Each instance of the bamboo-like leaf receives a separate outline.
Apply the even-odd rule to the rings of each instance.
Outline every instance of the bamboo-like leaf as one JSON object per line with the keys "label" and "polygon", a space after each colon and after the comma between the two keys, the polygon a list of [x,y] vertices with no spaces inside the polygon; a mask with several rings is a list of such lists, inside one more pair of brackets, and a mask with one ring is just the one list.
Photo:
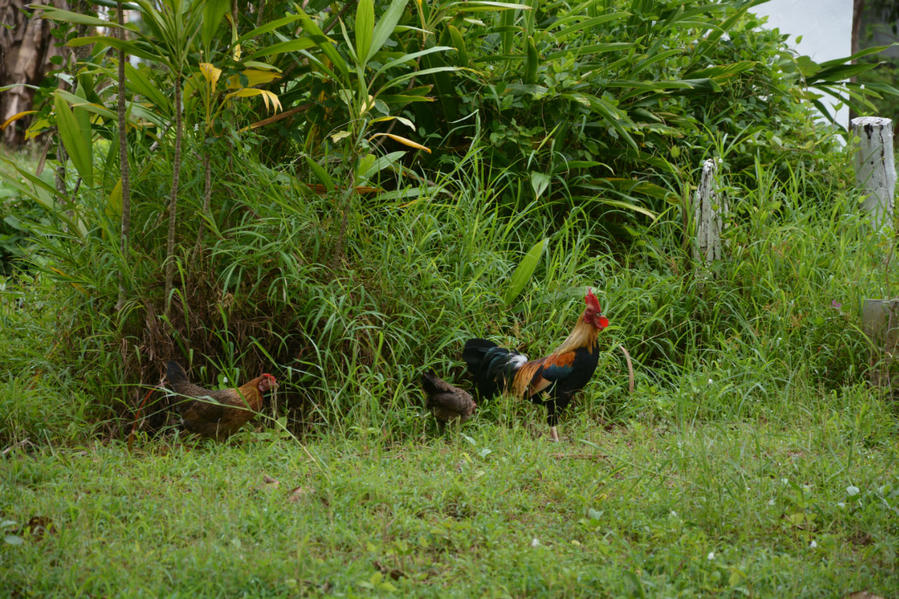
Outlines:
{"label": "bamboo-like leaf", "polygon": [[376,76],[390,69],[407,62],[416,60],[423,56],[438,52],[443,52],[456,49],[451,46],[435,46],[427,49],[411,53],[406,53],[395,59],[387,62],[376,71]]}
{"label": "bamboo-like leaf", "polygon": [[378,21],[374,28],[370,45],[367,54],[358,56],[363,63],[367,63],[383,46],[393,33],[402,15],[408,0],[393,0],[388,8]]}
{"label": "bamboo-like leaf", "polygon": [[506,305],[510,305],[521,293],[535,271],[544,252],[544,250],[548,242],[548,237],[536,243],[527,253],[512,274],[507,288],[503,295],[503,300]]}
{"label": "bamboo-like leaf", "polygon": [[[571,55],[575,57],[582,57],[611,52],[624,50],[635,46],[634,42],[608,42],[574,47],[566,47],[562,50],[546,54],[546,60],[555,60],[567,55]],[[609,68],[604,66],[603,68]]]}
{"label": "bamboo-like leaf", "polygon": [[537,71],[539,63],[539,58],[535,42],[533,37],[529,36],[527,40],[527,55],[524,82],[531,85],[536,83],[537,75]]}
{"label": "bamboo-like leaf", "polygon": [[85,25],[94,27],[111,28],[124,28],[133,31],[138,31],[137,27],[131,24],[119,25],[115,22],[55,7],[51,5],[37,4],[30,4],[28,8],[34,10],[40,10],[42,18],[56,21],[60,21],[78,25]]}
{"label": "bamboo-like leaf", "polygon": [[[333,44],[332,40],[326,36],[314,21],[298,8],[299,12],[298,17],[305,31],[331,62],[338,69],[339,73],[345,77],[349,74],[349,68],[342,56],[337,51]],[[324,69],[324,64],[319,63]]]}
{"label": "bamboo-like leaf", "polygon": [[290,14],[279,19],[269,22],[246,33],[239,37],[235,42],[239,44],[251,39],[258,37],[263,34],[268,33],[285,25],[287,25],[302,19],[306,15],[296,14]]}
{"label": "bamboo-like leaf", "polygon": [[316,46],[316,42],[308,37],[300,37],[295,39],[276,43],[259,49],[247,56],[248,61],[256,58],[273,56],[286,53],[306,50]]}
{"label": "bamboo-like leaf", "polygon": [[373,0],[358,0],[355,18],[355,43],[356,55],[363,65],[369,60],[369,51],[372,46],[372,40],[375,26],[374,19],[374,11]]}
{"label": "bamboo-like leaf", "polygon": [[459,3],[459,9],[468,12],[506,11],[522,10],[527,12],[533,8],[526,4],[489,1],[471,1],[469,2],[463,2]]}
{"label": "bamboo-like leaf", "polygon": [[573,100],[583,104],[589,107],[591,111],[596,113],[604,119],[634,150],[640,152],[636,142],[627,130],[624,125],[632,125],[631,124],[625,113],[605,100],[599,97],[582,94],[562,94],[562,96]]}
{"label": "bamboo-like leaf", "polygon": [[126,61],[125,65],[126,77],[126,86],[138,94],[144,97],[151,102],[161,111],[165,114],[171,114],[171,103],[168,97],[163,93],[159,89],[145,74],[143,70],[134,67]]}
{"label": "bamboo-like leaf", "polygon": [[57,126],[63,145],[79,174],[88,186],[93,186],[91,130],[88,124],[87,130],[83,130],[71,107],[61,95],[56,94],[54,100],[54,106],[57,119]]}
{"label": "bamboo-like leaf", "polygon": [[597,17],[582,19],[583,15],[574,15],[561,19],[552,24],[552,28],[560,28],[554,35],[554,40],[560,40],[585,30],[593,30],[598,26],[616,20],[625,19],[632,14],[625,11],[617,11],[604,14]]}
{"label": "bamboo-like leaf", "polygon": [[380,97],[383,92],[390,88],[395,87],[411,79],[437,73],[441,73],[452,72],[460,70],[460,67],[448,66],[444,66],[440,67],[435,67],[407,73],[385,83],[374,96]]}
{"label": "bamboo-like leaf", "polygon": [[119,50],[123,50],[128,54],[151,61],[168,64],[165,56],[154,51],[148,50],[146,46],[132,41],[125,41],[108,36],[86,36],[72,39],[65,44],[70,47],[93,46],[95,50],[106,46]]}

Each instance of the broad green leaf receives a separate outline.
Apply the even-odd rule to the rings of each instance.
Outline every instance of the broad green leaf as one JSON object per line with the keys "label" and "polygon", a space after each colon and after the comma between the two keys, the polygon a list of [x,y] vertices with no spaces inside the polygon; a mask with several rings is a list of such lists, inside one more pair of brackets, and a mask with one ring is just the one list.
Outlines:
{"label": "broad green leaf", "polygon": [[527,253],[512,274],[507,288],[503,296],[503,300],[506,305],[510,305],[521,293],[536,269],[543,254],[545,248],[548,242],[548,238],[544,238],[533,246]]}
{"label": "broad green leaf", "polygon": [[252,39],[286,25],[302,19],[306,15],[292,14],[273,21],[269,22],[246,33],[238,38],[237,43],[242,43],[248,40]]}
{"label": "broad green leaf", "polygon": [[374,28],[370,46],[366,55],[360,55],[360,59],[363,63],[367,63],[383,46],[393,33],[402,15],[408,0],[393,0],[388,8],[378,21]]}
{"label": "broad green leaf", "polygon": [[107,199],[107,206],[105,211],[108,216],[113,219],[120,219],[122,212],[122,181],[120,177],[110,192]]}
{"label": "broad green leaf", "polygon": [[93,186],[91,130],[88,123],[88,129],[83,131],[82,127],[68,103],[61,95],[55,93],[54,106],[57,119],[57,127],[63,144],[78,173],[88,186]]}
{"label": "broad green leaf", "polygon": [[224,17],[229,11],[231,7],[231,0],[206,0],[203,4],[203,17],[200,32],[200,38],[205,48],[209,47],[222,22]]}
{"label": "broad green leaf", "polygon": [[393,165],[407,153],[404,151],[395,151],[379,157],[375,160],[371,161],[364,169],[359,169],[357,176],[357,180],[362,181],[369,179],[381,171]]}
{"label": "broad green leaf", "polygon": [[458,53],[458,63],[462,66],[468,66],[469,61],[466,44],[462,35],[458,28],[449,23],[447,27],[453,44]]}
{"label": "broad green leaf", "polygon": [[[281,77],[277,72],[257,69],[245,69],[238,75],[232,75],[228,80],[228,89],[236,89],[244,87],[251,87],[262,84],[269,83]],[[242,83],[246,80],[246,84]]]}
{"label": "broad green leaf", "polygon": [[536,199],[539,199],[549,186],[551,179],[547,174],[534,171],[530,175],[530,180]]}
{"label": "broad green leaf", "polygon": [[372,40],[375,26],[374,21],[374,11],[373,0],[359,0],[357,4],[355,23],[355,41],[356,55],[363,65],[369,60],[369,51],[372,46]]}

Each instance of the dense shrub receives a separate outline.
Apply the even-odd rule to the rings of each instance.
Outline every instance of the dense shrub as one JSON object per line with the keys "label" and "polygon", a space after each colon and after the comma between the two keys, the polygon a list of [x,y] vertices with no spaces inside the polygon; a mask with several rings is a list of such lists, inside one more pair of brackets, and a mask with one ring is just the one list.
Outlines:
{"label": "dense shrub", "polygon": [[[106,412],[132,416],[141,408],[154,428],[166,423],[165,402],[151,391],[169,358],[181,359],[203,381],[243,379],[265,369],[284,381],[274,413],[289,412],[295,427],[393,425],[399,430],[418,414],[415,374],[428,365],[459,378],[458,350],[466,335],[487,335],[540,355],[564,337],[588,284],[600,289],[614,326],[607,332],[608,366],[590,392],[605,397],[608,416],[623,417],[645,404],[623,401],[619,343],[630,349],[647,389],[679,387],[687,371],[732,372],[754,409],[765,410],[766,390],[785,384],[838,386],[856,378],[863,365],[860,344],[845,316],[821,299],[849,305],[876,279],[859,279],[856,266],[876,264],[860,243],[865,231],[832,205],[850,208],[854,198],[843,189],[846,158],[832,148],[833,130],[811,122],[795,62],[774,33],[759,33],[744,1],[694,4],[675,2],[588,3],[573,9],[560,2],[541,3],[539,10],[473,3],[403,3],[342,5],[311,1],[303,12],[261,26],[262,14],[244,13],[230,34],[197,3],[187,10],[176,62],[160,39],[152,2],[139,5],[146,20],[129,49],[146,60],[127,74],[130,115],[127,144],[132,166],[131,229],[125,253],[121,251],[122,204],[116,143],[114,38],[95,45],[73,92],[53,92],[55,123],[73,156],[62,186],[26,176],[14,189],[50,208],[54,221],[30,224],[41,249],[34,264],[67,296],[65,334],[80,343],[66,358],[93,377],[74,384],[105,403]],[[697,273],[686,251],[690,237],[681,212],[701,157],[724,158],[724,181],[732,207],[731,261],[705,275]],[[544,239],[548,247],[532,276],[514,283],[509,278],[527,250]],[[276,116],[245,100],[260,97],[285,109]],[[183,111],[169,94],[173,79],[183,84]],[[671,406],[651,396],[648,409],[667,413]],[[173,221],[170,196],[177,174],[179,179]],[[174,266],[174,286],[166,282],[166,266]],[[708,415],[726,409],[712,402]],[[278,27],[298,29],[293,38]]]}

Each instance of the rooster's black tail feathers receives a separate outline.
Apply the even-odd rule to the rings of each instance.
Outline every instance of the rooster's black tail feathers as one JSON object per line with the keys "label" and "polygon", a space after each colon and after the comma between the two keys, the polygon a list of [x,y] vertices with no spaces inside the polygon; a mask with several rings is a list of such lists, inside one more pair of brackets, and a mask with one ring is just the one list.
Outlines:
{"label": "rooster's black tail feathers", "polygon": [[462,354],[469,371],[474,378],[476,393],[479,399],[487,399],[502,393],[511,382],[515,374],[528,359],[523,354],[500,347],[494,343],[484,339],[476,338],[466,341]]}

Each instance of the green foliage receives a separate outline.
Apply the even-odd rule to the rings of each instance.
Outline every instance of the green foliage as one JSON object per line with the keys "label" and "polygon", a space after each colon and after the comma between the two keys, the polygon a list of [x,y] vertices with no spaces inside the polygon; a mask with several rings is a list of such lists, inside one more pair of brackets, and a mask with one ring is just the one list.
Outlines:
{"label": "green foliage", "polygon": [[[812,65],[787,53],[777,33],[759,32],[748,3],[726,2],[703,6],[671,2],[614,4],[412,3],[397,0],[328,7],[322,1],[291,8],[268,21],[249,12],[231,22],[223,4],[140,3],[146,22],[128,26],[132,39],[96,38],[90,59],[77,67],[78,88],[53,94],[57,127],[79,176],[52,183],[15,164],[9,188],[42,211],[27,215],[40,276],[57,285],[73,315],[63,333],[81,341],[74,371],[103,373],[72,385],[100,401],[99,414],[118,413],[120,435],[141,409],[149,431],[173,424],[157,385],[165,358],[179,358],[201,381],[238,380],[269,370],[284,382],[273,412],[288,415],[292,432],[373,427],[404,436],[416,420],[416,374],[426,366],[460,378],[459,347],[467,335],[491,336],[536,356],[549,351],[566,336],[587,285],[596,289],[614,325],[604,334],[606,366],[586,392],[602,399],[606,418],[625,419],[647,408],[624,397],[621,344],[636,359],[638,383],[652,389],[647,416],[664,420],[690,411],[709,419],[728,413],[731,389],[739,392],[741,416],[763,417],[789,397],[790,382],[831,389],[859,380],[868,364],[853,312],[834,310],[830,301],[854,307],[863,293],[884,294],[866,231],[852,218],[854,197],[846,193],[845,157],[830,146],[833,130],[811,122],[802,75],[825,81],[822,69],[843,73],[841,64]],[[719,156],[730,203],[730,261],[698,275],[686,254],[682,212],[701,158]],[[121,202],[109,48],[119,47],[146,60],[128,69],[129,156],[133,165],[131,231],[127,252],[121,253]],[[184,88],[183,168],[175,166],[173,81]],[[697,406],[689,397],[666,389],[693,389],[707,376],[729,383]],[[169,237],[166,200],[180,176],[177,211],[198,217],[179,220]],[[262,119],[261,104],[233,100],[260,95],[286,111]],[[170,293],[161,275],[169,266],[175,276]],[[52,18],[77,23],[72,14],[49,11]],[[504,418],[502,410],[484,409],[485,418]]]}

